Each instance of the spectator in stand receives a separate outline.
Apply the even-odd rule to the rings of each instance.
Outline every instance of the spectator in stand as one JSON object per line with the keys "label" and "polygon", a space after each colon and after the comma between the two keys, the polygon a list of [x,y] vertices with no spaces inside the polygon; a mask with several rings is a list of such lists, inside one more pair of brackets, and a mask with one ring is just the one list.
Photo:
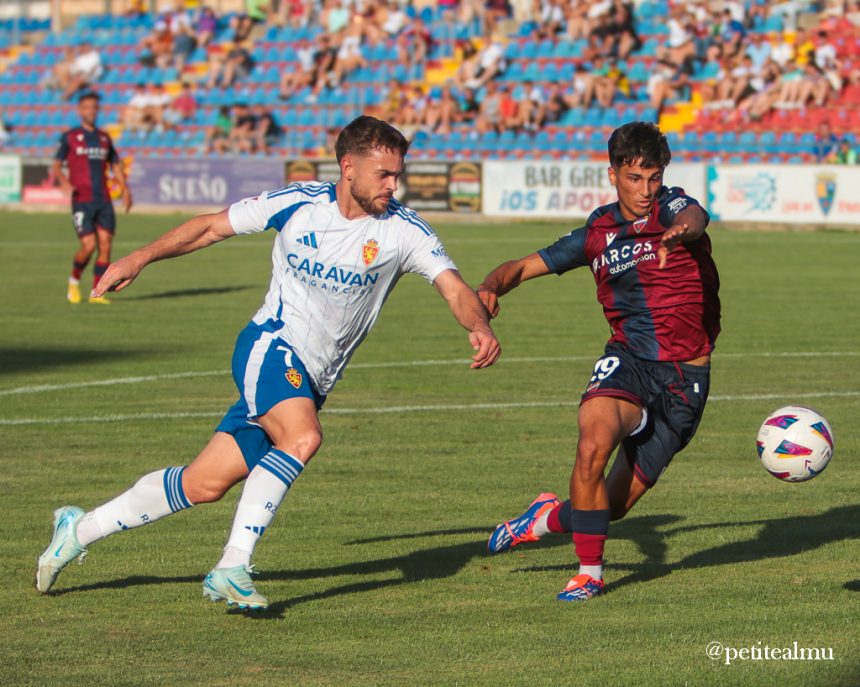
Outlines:
{"label": "spectator in stand", "polygon": [[[607,60],[599,56],[594,58],[590,72],[592,79],[592,93],[601,108],[607,108],[611,107],[621,80],[624,76],[617,67],[614,60]],[[587,104],[584,105],[590,105],[590,99]]]}
{"label": "spectator in stand", "polygon": [[505,66],[503,45],[490,34],[484,36],[483,46],[472,61],[464,62],[461,66],[465,71],[458,73],[460,85],[476,89],[482,87],[504,71]]}
{"label": "spectator in stand", "polygon": [[536,0],[539,4],[537,16],[538,26],[536,30],[536,37],[539,39],[554,39],[559,32],[565,27],[565,12],[566,8],[564,0]]}
{"label": "spectator in stand", "polygon": [[231,41],[235,44],[243,44],[250,40],[251,34],[255,25],[255,23],[247,13],[237,15],[232,18],[229,25],[233,33]]}
{"label": "spectator in stand", "polygon": [[823,121],[819,125],[812,151],[811,151],[817,163],[824,163],[837,153],[841,140],[832,131],[830,125],[827,121]]}
{"label": "spectator in stand", "polygon": [[857,150],[853,147],[851,143],[847,138],[843,138],[840,142],[837,150],[832,161],[835,164],[856,165],[858,162],[858,155]]}
{"label": "spectator in stand", "polygon": [[723,12],[718,23],[720,27],[720,40],[723,50],[723,54],[729,57],[734,57],[742,51],[742,47],[746,32],[744,26],[737,19],[733,18],[731,10],[727,8]]}
{"label": "spectator in stand", "polygon": [[316,59],[317,49],[309,40],[300,40],[297,44],[296,54],[299,65],[298,69],[283,69],[279,89],[279,98],[288,100],[295,92],[313,84],[316,72]]}
{"label": "spectator in stand", "polygon": [[270,154],[272,146],[276,145],[281,134],[281,128],[277,123],[271,110],[262,105],[255,105],[252,109],[251,113],[254,118],[254,125],[252,137],[253,141],[253,151],[257,152],[261,152],[267,155]]}
{"label": "spectator in stand", "polygon": [[670,11],[670,17],[667,23],[669,35],[666,45],[668,49],[668,61],[677,66],[696,54],[695,34],[691,18],[684,5],[679,3],[673,6]]}
{"label": "spectator in stand", "polygon": [[620,0],[614,0],[613,6],[610,12],[599,17],[589,36],[589,43],[593,53],[605,57],[617,57],[625,60],[631,52],[639,47],[640,42],[635,29],[633,10],[632,6]]}
{"label": "spectator in stand", "polygon": [[401,108],[399,113],[395,115],[394,121],[400,127],[407,129],[416,128],[422,126],[425,121],[428,105],[428,99],[423,90],[420,86],[403,87],[404,96],[401,102]]}
{"label": "spectator in stand", "polygon": [[588,14],[590,5],[589,0],[572,0],[567,5],[565,10],[566,36],[568,40],[573,41],[580,39],[587,39],[591,32],[592,24]]}
{"label": "spectator in stand", "polygon": [[428,131],[434,131],[446,136],[451,132],[453,123],[459,120],[460,106],[449,81],[443,86],[438,100],[429,100],[424,123]]}
{"label": "spectator in stand", "polygon": [[177,70],[181,71],[196,48],[197,42],[196,33],[189,14],[184,7],[184,0],[176,0],[174,10],[164,17],[172,37],[173,63]]}
{"label": "spectator in stand", "polygon": [[212,89],[219,85],[223,88],[231,87],[237,80],[244,80],[250,74],[253,64],[250,54],[246,48],[235,44],[226,54],[222,51],[212,51],[209,63],[209,77],[207,81],[207,88]]}
{"label": "spectator in stand", "polygon": [[660,113],[667,99],[679,97],[681,84],[676,78],[679,71],[678,66],[668,59],[660,59],[655,63],[647,83],[647,92],[649,96],[650,106]]}
{"label": "spectator in stand", "polygon": [[214,124],[208,128],[204,144],[204,152],[209,153],[214,152],[225,153],[229,148],[233,124],[233,120],[229,106],[220,106]]}
{"label": "spectator in stand", "polygon": [[307,102],[315,102],[319,95],[328,83],[330,75],[333,71],[337,59],[338,49],[332,45],[330,37],[326,34],[321,34],[318,38],[318,47],[314,56],[314,74],[312,84],[312,93],[308,97]]}
{"label": "spectator in stand", "polygon": [[579,63],[574,65],[574,73],[571,85],[571,93],[564,99],[569,107],[589,107],[593,99],[594,91],[594,78],[586,68],[585,63]]}
{"label": "spectator in stand", "polygon": [[205,6],[200,8],[200,12],[197,20],[196,29],[196,45],[201,48],[207,47],[214,38],[217,32],[217,17],[215,13],[211,8]]}
{"label": "spectator in stand", "polygon": [[43,86],[51,88],[57,88],[62,91],[62,97],[67,100],[71,99],[77,92],[93,86],[101,77],[104,73],[104,69],[99,52],[90,43],[83,43],[74,50],[68,49],[64,60],[56,65],[48,78],[43,81]]}
{"label": "spectator in stand", "polygon": [[141,42],[142,52],[140,58],[141,65],[149,66],[157,66],[161,68],[165,68],[171,65],[173,58],[173,37],[166,21],[160,19],[155,25],[153,33],[145,37]]}
{"label": "spectator in stand", "polygon": [[479,113],[475,121],[475,127],[480,134],[484,134],[493,131],[499,132],[503,128],[502,113],[502,95],[499,91],[499,84],[495,81],[491,81],[487,83],[485,94],[480,104]]}
{"label": "spectator in stand", "polygon": [[458,114],[456,118],[457,121],[467,123],[474,123],[477,119],[480,113],[480,103],[478,99],[476,90],[468,87],[463,89],[461,94],[458,99],[459,105]]}
{"label": "spectator in stand", "polygon": [[398,58],[401,64],[406,64],[412,66],[423,64],[427,58],[433,41],[431,32],[422,19],[418,17],[397,36]]}
{"label": "spectator in stand", "polygon": [[560,121],[570,107],[558,83],[550,83],[547,89],[542,125],[547,125],[554,124]]}
{"label": "spectator in stand", "polygon": [[517,115],[515,124],[515,128],[534,131],[541,127],[546,114],[546,99],[542,88],[537,84],[527,81],[522,85],[522,96],[517,104]]}
{"label": "spectator in stand", "polygon": [[748,35],[748,41],[746,45],[746,54],[751,58],[753,68],[756,72],[760,72],[771,57],[772,49],[771,43],[767,40],[765,34],[761,33],[753,33]]}
{"label": "spectator in stand", "polygon": [[0,111],[0,149],[7,144],[10,138],[10,133],[6,123],[3,118],[2,111]]}
{"label": "spectator in stand", "polygon": [[247,104],[243,103],[238,103],[233,106],[233,120],[229,138],[230,149],[235,152],[244,152],[248,153],[252,152],[255,141],[255,132],[256,120]]}
{"label": "spectator in stand", "polygon": [[513,96],[512,92],[505,83],[500,83],[498,88],[500,96],[500,104],[499,108],[500,114],[500,124],[499,131],[512,130],[516,130],[520,128],[520,122],[518,114],[519,109],[517,100]]}
{"label": "spectator in stand", "polygon": [[135,87],[131,98],[122,113],[121,120],[124,128],[130,130],[149,130],[154,126],[154,122],[151,112],[151,100],[148,86],[143,83],[138,83]]}
{"label": "spectator in stand", "polygon": [[337,50],[334,64],[332,70],[332,79],[334,84],[341,84],[348,75],[359,68],[364,67],[368,64],[361,51],[362,27],[358,24],[352,22],[342,33],[340,44]]}
{"label": "spectator in stand", "polygon": [[496,24],[501,21],[509,19],[512,15],[512,9],[509,0],[485,0],[485,9],[483,17],[485,34],[491,34],[495,32]]}
{"label": "spectator in stand", "polygon": [[323,28],[330,36],[334,37],[347,27],[350,22],[350,13],[341,0],[324,0],[323,8],[320,14],[319,21]]}
{"label": "spectator in stand", "polygon": [[190,84],[184,81],[180,92],[164,110],[163,119],[166,127],[174,128],[182,124],[187,124],[193,120],[197,110],[197,103],[191,90]]}

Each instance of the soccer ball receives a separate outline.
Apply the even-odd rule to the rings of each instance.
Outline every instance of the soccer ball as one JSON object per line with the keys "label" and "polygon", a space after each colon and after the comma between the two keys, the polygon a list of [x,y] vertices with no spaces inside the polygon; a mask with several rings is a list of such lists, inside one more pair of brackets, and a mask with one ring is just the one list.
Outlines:
{"label": "soccer ball", "polygon": [[812,409],[800,406],[787,406],[774,411],[762,424],[757,437],[757,449],[759,458],[764,468],[773,476],[785,481],[794,482],[806,481],[821,473],[831,460],[834,446],[832,429],[826,419]]}

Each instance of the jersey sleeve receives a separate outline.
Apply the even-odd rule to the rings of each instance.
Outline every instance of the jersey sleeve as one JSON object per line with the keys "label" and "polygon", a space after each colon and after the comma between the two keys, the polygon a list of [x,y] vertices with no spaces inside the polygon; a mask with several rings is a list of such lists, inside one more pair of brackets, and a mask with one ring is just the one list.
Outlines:
{"label": "jersey sleeve", "polygon": [[271,216],[269,205],[268,192],[264,192],[257,196],[245,198],[229,206],[228,211],[228,216],[231,226],[236,234],[249,234],[262,232],[270,228],[270,220]]}
{"label": "jersey sleeve", "polygon": [[67,159],[69,151],[69,147],[66,133],[63,133],[60,137],[58,148],[55,154],[55,160],[63,161]]}
{"label": "jersey sleeve", "polygon": [[658,218],[662,227],[671,227],[674,223],[675,217],[686,208],[692,206],[700,207],[704,213],[706,218],[706,227],[709,222],[710,218],[707,212],[701,206],[697,200],[685,194],[684,189],[679,187],[673,187],[667,189],[661,196],[659,203],[659,213]]}
{"label": "jersey sleeve", "polygon": [[119,157],[115,147],[114,146],[112,139],[108,138],[108,146],[107,163],[112,165],[119,162]]}
{"label": "jersey sleeve", "polygon": [[549,246],[538,251],[538,253],[543,260],[550,272],[560,275],[575,268],[587,265],[589,261],[586,254],[585,247],[587,227],[582,227],[560,238],[554,243]]}
{"label": "jersey sleeve", "polygon": [[448,255],[441,241],[428,225],[416,216],[413,220],[409,221],[405,229],[408,237],[406,254],[402,264],[402,269],[406,272],[410,272],[419,274],[432,284],[441,273],[449,269],[456,270],[457,266]]}

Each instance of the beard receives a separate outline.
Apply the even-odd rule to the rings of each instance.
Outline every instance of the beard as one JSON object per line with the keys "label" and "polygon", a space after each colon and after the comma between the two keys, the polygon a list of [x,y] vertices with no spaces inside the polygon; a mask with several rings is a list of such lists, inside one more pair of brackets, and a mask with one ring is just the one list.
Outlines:
{"label": "beard", "polygon": [[[370,215],[380,215],[386,210],[389,200],[377,197],[375,198],[368,193],[364,193],[353,186],[350,189],[351,196],[363,211]],[[381,204],[384,199],[386,203],[381,208],[376,205]]]}

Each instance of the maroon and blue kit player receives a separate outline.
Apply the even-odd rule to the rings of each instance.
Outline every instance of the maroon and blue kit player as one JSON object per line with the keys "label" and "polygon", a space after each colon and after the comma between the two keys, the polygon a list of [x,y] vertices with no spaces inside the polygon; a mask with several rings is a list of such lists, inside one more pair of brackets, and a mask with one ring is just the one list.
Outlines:
{"label": "maroon and blue kit player", "polygon": [[[591,269],[612,335],[585,388],[578,414],[579,437],[570,485],[570,500],[562,502],[552,493],[540,494],[524,514],[498,525],[488,542],[489,552],[498,553],[553,532],[571,533],[580,569],[557,598],[564,601],[581,601],[603,593],[603,554],[610,521],[622,518],[647,490],[653,487],[674,456],[688,444],[698,427],[708,395],[710,356],[720,329],[719,281],[706,228],[710,216],[681,189],[663,186],[663,174],[672,157],[665,137],[653,123],[635,122],[619,127],[609,139],[609,180],[618,193],[618,202],[598,208],[581,227],[532,255],[500,265],[488,275],[477,291],[492,317],[499,313],[498,299],[526,280],[552,273],[560,275],[579,266]],[[607,477],[603,474],[615,449],[618,454]]]}
{"label": "maroon and blue kit player", "polygon": [[[121,189],[123,203],[126,213],[131,209],[132,199],[119,158],[109,135],[96,126],[100,98],[94,93],[86,93],[79,98],[78,105],[80,125],[62,134],[53,166],[53,172],[63,189],[71,195],[73,224],[81,244],[74,257],[72,272],[68,282],[67,298],[73,305],[81,302],[79,283],[82,273],[97,249],[97,256],[94,268],[94,287],[110,264],[111,246],[116,224],[114,209],[107,183],[107,169],[110,165],[112,175]],[[90,297],[89,303],[108,304],[109,300],[104,297]],[[62,166],[65,161],[68,169],[68,177],[64,172]]]}

